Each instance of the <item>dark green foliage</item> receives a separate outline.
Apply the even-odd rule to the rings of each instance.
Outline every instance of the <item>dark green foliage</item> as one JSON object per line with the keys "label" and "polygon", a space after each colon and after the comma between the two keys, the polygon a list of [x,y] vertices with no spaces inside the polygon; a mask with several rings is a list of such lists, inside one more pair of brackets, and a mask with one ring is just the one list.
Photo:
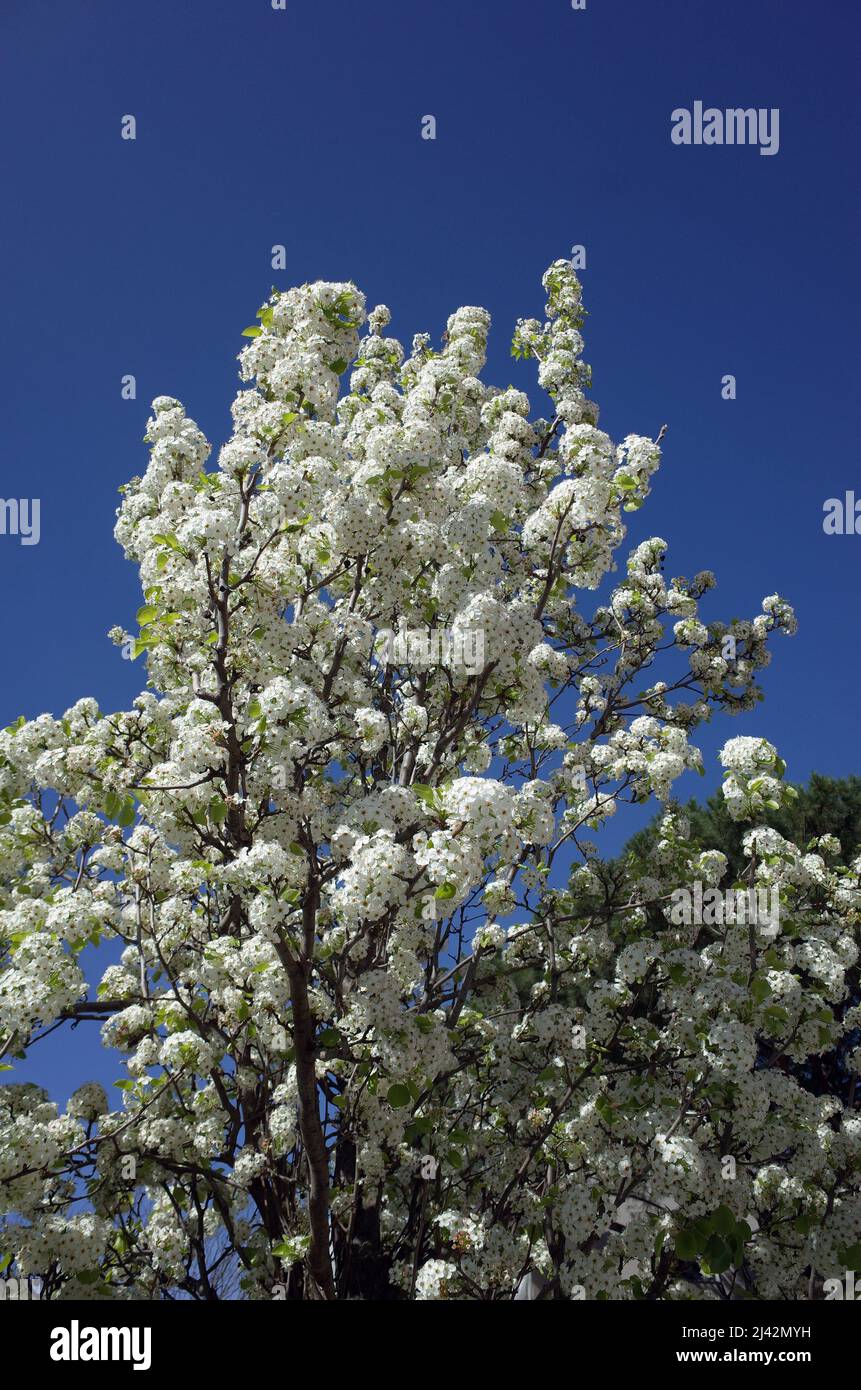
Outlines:
{"label": "dark green foliage", "polygon": [[[848,865],[861,850],[861,780],[858,776],[836,779],[813,773],[807,786],[797,786],[798,798],[777,811],[767,811],[761,819],[804,851],[816,837],[828,834],[836,836],[842,848],[836,862]],[[747,862],[740,843],[752,823],[732,821],[719,791],[702,806],[694,799],[679,808],[689,821],[691,842],[701,849],[716,849],[727,855],[729,863],[725,884],[742,878]],[[845,1064],[846,1055],[861,1041],[858,1030],[853,1030],[830,1052],[812,1057],[802,1064],[781,1058],[778,1064],[815,1095],[832,1094],[851,1104],[856,1085]],[[648,860],[659,836],[659,817],[629,840],[619,860],[632,856]],[[861,996],[858,967],[850,975],[849,1004],[856,1004]]]}
{"label": "dark green foliage", "polygon": [[[813,773],[807,787],[799,786],[797,799],[778,811],[767,811],[761,819],[804,851],[813,838],[827,834],[837,836],[842,850],[839,862],[847,863],[861,850],[861,780],[858,776],[836,779]],[[751,825],[733,821],[728,814],[722,794],[718,792],[703,806],[693,799],[681,808],[690,823],[691,839],[703,849],[721,850],[729,859],[728,881],[739,877],[746,862],[741,847],[742,837]],[[623,852],[623,858],[631,853],[647,859],[658,836],[658,818],[631,838]]]}

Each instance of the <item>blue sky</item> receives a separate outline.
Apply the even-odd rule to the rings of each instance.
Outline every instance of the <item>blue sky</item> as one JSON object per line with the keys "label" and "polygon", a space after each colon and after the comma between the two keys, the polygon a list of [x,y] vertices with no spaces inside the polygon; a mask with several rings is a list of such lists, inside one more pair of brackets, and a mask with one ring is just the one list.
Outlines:
{"label": "blue sky", "polygon": [[[0,174],[6,207],[0,230],[2,261],[3,496],[41,498],[41,542],[33,547],[0,535],[0,722],[62,708],[89,693],[107,710],[126,705],[141,686],[143,668],[123,661],[104,635],[113,624],[132,625],[139,598],[136,572],[111,538],[118,486],[147,465],[142,436],[152,396],[176,394],[216,446],[226,437],[242,330],[270,290],[313,278],[354,279],[373,302],[389,303],[397,336],[440,331],[457,305],[481,303],[495,318],[488,379],[530,387],[533,377],[507,355],[515,318],[542,314],[541,275],[548,262],[585,244],[586,341],[604,427],[617,437],[668,425],[664,462],[648,505],[630,521],[629,544],[658,533],[669,542],[668,574],[714,569],[719,581],[707,617],[753,616],[763,595],[779,590],[797,606],[799,636],[777,641],[763,707],[743,721],[720,720],[697,739],[708,757],[731,734],[761,732],[777,743],[793,779],[858,772],[856,695],[861,665],[855,610],[861,536],[824,536],[823,501],[861,486],[853,434],[858,370],[858,8],[842,0],[592,0],[576,12],[567,0],[437,0],[433,5],[290,0],[283,12],[260,0],[4,0],[0,29]],[[780,108],[780,152],[767,158],[751,147],[677,147],[670,142],[670,112],[702,100],[706,106]],[[687,776],[679,791],[699,795],[719,781],[713,765],[706,783]],[[286,245],[287,270],[270,269],[272,244]],[[65,1078],[60,1042],[50,1054],[59,1091]],[[136,375],[137,400],[120,399],[123,374]],[[123,115],[137,117],[137,140],[119,138]],[[721,377],[737,376],[737,400],[721,399]],[[436,141],[420,138],[424,115],[437,117]]]}

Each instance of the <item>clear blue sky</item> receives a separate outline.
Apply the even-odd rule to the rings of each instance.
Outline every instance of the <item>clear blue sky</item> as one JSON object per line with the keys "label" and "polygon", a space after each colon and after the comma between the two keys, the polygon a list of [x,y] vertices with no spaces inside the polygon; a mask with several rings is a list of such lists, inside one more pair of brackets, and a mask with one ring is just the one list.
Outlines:
{"label": "clear blue sky", "polygon": [[[216,446],[227,434],[241,331],[270,289],[315,278],[354,279],[374,302],[390,304],[398,336],[441,331],[448,313],[465,302],[489,307],[495,323],[489,379],[532,384],[507,354],[515,318],[542,314],[541,272],[551,260],[586,245],[587,349],[604,426],[617,437],[669,425],[664,464],[647,507],[631,519],[630,544],[657,533],[669,541],[668,574],[713,568],[720,583],[706,616],[751,616],[775,589],[796,604],[801,632],[776,643],[764,707],[745,721],[719,721],[698,738],[708,757],[728,735],[760,731],[777,743],[793,778],[860,771],[856,698],[861,659],[855,603],[861,536],[823,536],[822,502],[861,485],[855,428],[858,369],[858,7],[849,0],[596,0],[577,13],[567,0],[288,2],[286,13],[256,0],[4,0],[0,23],[0,129],[3,426],[1,495],[41,498],[42,542],[34,547],[0,536],[0,722],[62,708],[89,693],[107,710],[129,704],[144,675],[105,640],[109,626],[133,624],[138,578],[111,537],[118,486],[147,465],[141,437],[153,395],[178,395]],[[765,158],[754,148],[673,146],[670,112],[702,100],[707,106],[780,108],[780,153]],[[679,791],[697,795],[718,783],[713,772],[706,783],[687,776]],[[66,1075],[60,1043],[50,1052],[59,1095]],[[272,244],[287,246],[287,271],[271,271]],[[123,374],[137,376],[137,401],[120,399]],[[738,400],[721,400],[723,374],[737,376]],[[120,140],[123,115],[137,117],[137,141]],[[437,141],[419,138],[423,115],[437,117]]]}

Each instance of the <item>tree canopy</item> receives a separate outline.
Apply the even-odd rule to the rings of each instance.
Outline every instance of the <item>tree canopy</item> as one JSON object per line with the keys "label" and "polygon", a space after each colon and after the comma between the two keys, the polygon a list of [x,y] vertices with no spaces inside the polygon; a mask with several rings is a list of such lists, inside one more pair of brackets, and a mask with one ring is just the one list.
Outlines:
{"label": "tree canopy", "polygon": [[[353,283],[314,283],[271,296],[246,332],[232,434],[210,467],[207,438],[174,397],[153,401],[147,470],[124,487],[115,534],[142,577],[136,630],[113,629],[116,645],[146,664],[146,687],[127,710],[104,714],[91,697],[0,734],[0,1051],[12,1073],[0,1090],[0,1179],[6,1271],[42,1279],[45,1298],[220,1299],[366,1299],[507,1301],[529,1286],[554,1299],[820,1298],[827,1281],[861,1266],[861,1121],[851,1095],[815,1092],[793,1071],[831,1053],[857,1029],[859,860],[829,833],[801,845],[768,824],[795,795],[776,749],[761,734],[730,737],[721,751],[727,840],[702,849],[679,812],[666,808],[646,854],[603,865],[589,834],[632,801],[668,805],[680,774],[704,766],[692,735],[705,719],[757,709],[774,636],[796,629],[791,606],[772,593],[750,619],[708,620],[701,606],[715,576],[667,577],[662,537],[633,546],[609,600],[592,605],[589,597],[618,561],[627,515],[644,505],[661,458],[661,433],[610,441],[589,398],[580,283],[563,260],[545,273],[545,318],[518,321],[512,354],[536,369],[541,400],[482,381],[490,316],[477,306],[458,309],[438,346],[420,332],[408,354]],[[111,1096],[85,1076],[66,1106],[15,1079],[15,1062],[57,1029],[98,1026],[119,1073]],[[115,958],[93,978],[91,946],[108,942]],[[808,829],[796,795],[785,829]]]}

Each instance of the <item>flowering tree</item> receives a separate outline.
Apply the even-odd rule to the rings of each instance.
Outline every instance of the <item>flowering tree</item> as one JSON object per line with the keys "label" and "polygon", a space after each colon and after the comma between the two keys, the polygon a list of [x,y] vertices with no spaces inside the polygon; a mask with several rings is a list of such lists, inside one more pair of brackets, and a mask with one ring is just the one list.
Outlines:
{"label": "flowering tree", "polygon": [[[419,334],[408,357],[352,284],[316,283],[270,297],[242,355],[234,434],[207,472],[208,441],[175,399],[158,397],[148,426],[149,468],[124,489],[116,536],[141,571],[140,635],[111,634],[148,663],[148,688],[127,712],[104,716],[89,698],[1,735],[0,1050],[13,1058],[52,1029],[93,1020],[124,1060],[114,1110],[99,1085],[83,1084],[61,1113],[38,1086],[0,1087],[0,1165],[7,1272],[41,1275],[49,1297],[219,1298],[228,1271],[249,1297],[509,1300],[529,1289],[554,1298],[814,1297],[856,1260],[861,1233],[861,1118],[834,1097],[817,1098],[775,1064],[831,1048],[861,1017],[847,1002],[856,977],[859,868],[828,870],[829,840],[804,853],[756,818],[784,798],[783,765],[764,738],[734,738],[724,747],[725,797],[733,818],[747,820],[745,884],[779,891],[780,922],[679,921],[670,898],[678,888],[720,884],[727,860],[690,842],[681,816],[668,812],[651,859],[604,866],[586,835],[626,802],[668,798],[675,779],[702,761],[688,734],[713,712],[753,709],[771,634],[795,628],[791,608],[774,595],[751,622],[704,623],[697,611],[714,578],[663,578],[664,540],[638,545],[613,596],[589,616],[574,601],[605,578],[659,462],[659,443],[633,434],[614,447],[585,394],[580,286],[569,264],[557,261],[545,275],[546,319],[518,322],[512,353],[537,362],[549,418],[532,418],[526,394],[481,383],[489,315],[474,307],[453,314],[440,350]],[[87,947],[119,943],[94,995],[87,992]]]}

